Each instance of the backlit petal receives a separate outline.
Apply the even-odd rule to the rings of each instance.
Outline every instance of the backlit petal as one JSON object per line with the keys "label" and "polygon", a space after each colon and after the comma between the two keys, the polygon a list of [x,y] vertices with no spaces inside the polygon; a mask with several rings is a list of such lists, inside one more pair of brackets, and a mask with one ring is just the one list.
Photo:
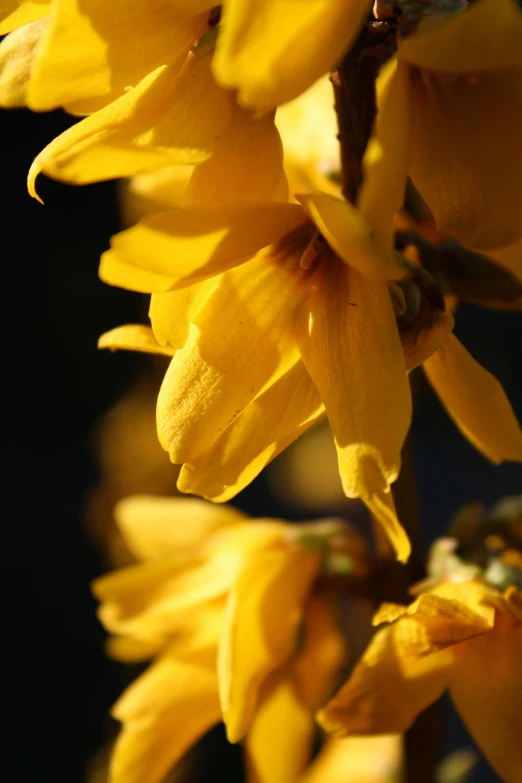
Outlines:
{"label": "backlit petal", "polygon": [[397,733],[402,732],[409,728],[419,713],[440,697],[448,684],[453,658],[452,653],[446,650],[423,657],[413,656],[404,651],[402,635],[404,627],[400,622],[377,632],[347,681],[323,710],[318,715],[319,722],[329,732],[335,735]]}
{"label": "backlit petal", "polygon": [[130,175],[156,167],[172,164],[199,163],[209,158],[228,127],[231,111],[231,100],[213,81],[209,68],[211,54],[197,56],[190,54],[180,71],[179,64],[161,67],[144,78],[138,85],[104,108],[65,131],[47,146],[36,158],[29,174],[29,189],[34,196],[34,181],[40,172],[57,179],[76,184],[81,184]]}
{"label": "backlit petal", "polygon": [[403,206],[408,173],[411,119],[409,76],[409,71],[407,66],[394,58],[380,70],[376,83],[376,98],[378,110],[371,137],[366,148],[363,159],[363,181],[357,197],[357,203],[362,215],[374,230],[376,240],[382,249],[390,251],[393,246],[394,216]]}
{"label": "backlit petal", "polygon": [[248,405],[232,425],[228,427],[215,444],[199,461],[183,466],[178,481],[180,491],[200,495],[215,502],[223,502],[233,497],[253,480],[269,462],[323,415],[324,409],[317,391],[300,360],[278,380]]}
{"label": "backlit petal", "polygon": [[271,674],[261,686],[255,714],[245,740],[247,775],[247,783],[291,783],[296,780],[305,766],[311,752],[314,729],[314,721],[312,713],[299,697],[292,675],[292,664],[290,663]]}
{"label": "backlit petal", "polygon": [[322,235],[335,252],[350,266],[365,274],[378,278],[397,279],[404,277],[407,271],[404,260],[400,254],[393,251],[391,245],[385,250],[375,242],[371,229],[357,209],[348,202],[324,193],[311,193],[307,194],[298,194],[298,198],[305,208]]}
{"label": "backlit petal", "polygon": [[350,780],[356,783],[398,783],[402,780],[401,769],[401,737],[396,735],[384,735],[364,737],[349,737],[338,740],[329,739],[300,780],[300,783],[345,783]]}
{"label": "backlit petal", "polygon": [[53,21],[36,63],[29,94],[30,107],[40,111],[65,106],[74,113],[85,114],[97,110],[118,98],[130,87],[134,87],[149,73],[159,67],[174,62],[190,44],[193,36],[206,29],[204,18],[190,19],[198,10],[182,13],[176,4],[159,0],[113,0],[109,3],[99,0],[57,0],[53,5]]}
{"label": "backlit petal", "polygon": [[102,254],[100,261],[99,276],[104,283],[142,293],[161,292],[169,291],[174,282],[172,276],[126,263],[125,256],[121,256],[113,249],[112,249]]}
{"label": "backlit petal", "polygon": [[423,365],[426,375],[452,418],[460,430],[476,448],[496,464],[505,460],[522,461],[522,432],[510,404],[500,383],[478,363],[472,357],[453,334]]}
{"label": "backlit petal", "polygon": [[522,51],[520,45],[522,34],[522,13],[515,0],[481,0],[470,5],[463,11],[451,14],[445,17],[434,14],[427,18],[425,27],[404,38],[399,38],[398,54],[400,58],[417,66],[438,71],[447,71],[459,73],[506,69],[512,67],[522,68]]}
{"label": "backlit petal", "polygon": [[0,43],[0,106],[5,108],[25,107],[27,86],[31,73],[35,51],[48,24],[50,18],[46,16],[27,24],[12,32]]}
{"label": "backlit petal", "polygon": [[278,264],[263,254],[224,275],[194,318],[186,345],[175,354],[167,372],[158,397],[157,422],[160,441],[175,463],[187,462],[192,463],[208,451],[226,429],[255,397],[295,363],[297,356],[294,331],[295,311],[299,303],[301,277],[304,273],[298,264]]}
{"label": "backlit petal", "polygon": [[107,348],[111,350],[127,350],[171,356],[175,353],[171,345],[163,346],[158,343],[151,328],[140,324],[132,324],[115,328],[103,334],[98,341],[98,348],[102,349]]}
{"label": "backlit petal", "polygon": [[186,204],[218,203],[244,201],[269,201],[276,195],[283,175],[283,151],[280,137],[274,123],[273,113],[258,116],[235,105],[232,111],[232,117],[227,132],[215,149],[214,155],[207,161],[196,167],[189,183],[184,202]]}
{"label": "backlit petal", "polygon": [[[387,287],[384,282],[364,276],[334,259],[328,267],[320,270],[315,289],[300,311],[298,325],[299,347],[305,364],[323,400],[335,440],[344,491],[348,497],[359,497],[370,504],[377,496],[381,505],[390,485],[398,476],[401,462],[400,453],[411,420],[411,398],[405,364]],[[400,558],[408,557],[405,539],[398,553]],[[386,508],[380,518],[385,522],[387,514]]]}
{"label": "backlit petal", "polygon": [[159,561],[200,544],[210,535],[221,527],[235,524],[245,518],[243,514],[231,506],[217,506],[194,499],[137,495],[124,499],[118,503],[115,510],[116,521],[128,547],[139,560],[152,561]]}
{"label": "backlit petal", "polygon": [[36,20],[48,15],[51,9],[51,4],[50,0],[3,0],[0,15],[0,35],[4,35]]}
{"label": "backlit petal", "polygon": [[138,225],[113,237],[111,243],[118,257],[129,264],[171,276],[174,283],[181,287],[212,276],[231,268],[254,256],[257,251],[267,246],[306,221],[306,214],[298,205],[264,202],[258,203],[224,204],[218,203],[194,206],[146,216]]}
{"label": "backlit petal", "polygon": [[271,109],[299,95],[321,76],[333,68],[358,34],[367,10],[366,0],[240,0],[225,4],[222,29],[218,41],[214,66],[217,80],[226,87],[237,89],[240,104],[263,110]]}
{"label": "backlit petal", "polygon": [[[522,73],[485,73],[472,77],[458,76],[454,78],[428,74],[412,78],[413,112],[410,174],[414,183],[434,214],[438,230],[446,234],[454,236],[466,245],[480,249],[494,248],[516,241],[522,233],[522,159],[516,152],[522,132]],[[507,115],[511,122],[504,122]]]}
{"label": "backlit petal", "polygon": [[243,737],[252,720],[260,686],[267,675],[288,660],[296,646],[298,629],[303,617],[304,604],[320,567],[320,552],[287,546],[256,554],[245,564],[231,592],[218,657],[218,668],[221,704],[229,740],[234,743]]}
{"label": "backlit petal", "polygon": [[522,665],[522,626],[516,626],[504,617],[498,621],[496,629],[461,645],[455,650],[455,662],[450,681],[450,694],[458,711],[471,734],[491,764],[505,783],[518,783],[522,766]]}
{"label": "backlit petal", "polygon": [[217,689],[215,666],[210,661],[196,662],[181,661],[166,654],[131,686],[113,708],[113,716],[125,724],[115,744],[111,766],[111,783],[160,783],[171,768],[190,747],[220,719],[220,711]]}
{"label": "backlit petal", "polygon": [[150,302],[149,314],[154,334],[158,342],[163,345],[168,343],[176,348],[182,348],[187,340],[191,321],[199,309],[207,299],[216,283],[214,278],[174,291],[163,293],[153,293]]}

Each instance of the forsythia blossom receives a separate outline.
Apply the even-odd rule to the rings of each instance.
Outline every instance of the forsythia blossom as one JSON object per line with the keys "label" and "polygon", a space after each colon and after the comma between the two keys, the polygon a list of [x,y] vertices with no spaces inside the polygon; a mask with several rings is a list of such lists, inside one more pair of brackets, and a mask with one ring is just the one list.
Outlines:
{"label": "forsythia blossom", "polygon": [[[294,525],[271,519],[252,521],[231,508],[215,506],[197,500],[138,497],[121,502],[116,516],[129,549],[143,562],[96,580],[93,591],[102,602],[99,618],[114,636],[109,648],[113,655],[124,660],[155,659],[150,668],[134,682],[114,707],[113,715],[124,724],[113,755],[112,782],[157,783],[189,747],[213,725],[223,719],[231,742],[243,739],[250,780],[269,783],[289,783],[297,778],[306,765],[311,751],[315,711],[329,697],[348,654],[335,609],[335,584],[364,574],[365,543],[340,520]],[[333,578],[333,592],[327,588],[329,577]]]}
{"label": "forsythia blossom", "polygon": [[493,515],[483,523],[484,532],[472,532],[467,544],[472,562],[466,563],[453,552],[458,542],[454,539],[441,542],[433,548],[431,566],[434,584],[426,586],[420,596],[409,606],[384,603],[374,618],[374,625],[387,624],[378,631],[348,680],[320,714],[321,725],[337,735],[403,732],[412,724],[416,716],[447,689],[464,722],[492,765],[506,783],[517,783],[522,767],[522,713],[520,709],[522,694],[522,609],[521,497],[506,505],[507,519],[504,523]]}

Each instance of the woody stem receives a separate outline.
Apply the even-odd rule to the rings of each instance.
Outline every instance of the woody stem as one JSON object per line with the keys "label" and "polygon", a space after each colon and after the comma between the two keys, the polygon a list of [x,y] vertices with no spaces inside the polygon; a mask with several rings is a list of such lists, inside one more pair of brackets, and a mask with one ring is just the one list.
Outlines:
{"label": "woody stem", "polygon": [[[371,19],[363,29],[358,39],[331,76],[334,92],[340,148],[342,193],[349,202],[355,203],[363,176],[362,160],[371,132],[376,112],[375,81],[383,61],[392,55],[397,25],[394,21],[378,22]],[[411,541],[412,553],[407,566],[399,565],[391,555],[389,546],[382,537],[376,536],[376,545],[382,562],[381,579],[377,591],[381,600],[407,603],[409,599],[407,588],[424,576],[424,556],[415,486],[412,449],[409,437],[403,450],[403,465],[401,475],[392,489],[398,515]],[[437,708],[431,707],[423,713],[404,735],[405,783],[434,783],[440,736],[440,724]]]}

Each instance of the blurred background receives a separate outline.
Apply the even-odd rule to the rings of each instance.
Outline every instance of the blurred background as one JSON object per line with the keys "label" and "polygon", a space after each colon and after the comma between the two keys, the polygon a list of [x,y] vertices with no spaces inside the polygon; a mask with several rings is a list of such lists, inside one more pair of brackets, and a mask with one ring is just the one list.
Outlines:
{"label": "blurred background", "polygon": [[[25,185],[26,173],[34,156],[72,121],[60,112],[35,116],[25,110],[2,113],[2,241],[6,338],[3,350],[4,381],[8,392],[4,421],[3,605],[5,719],[10,735],[0,756],[4,778],[22,782],[52,776],[54,783],[84,781],[93,757],[116,733],[107,711],[130,677],[124,666],[108,660],[103,653],[103,634],[89,590],[90,580],[109,569],[109,558],[118,559],[118,542],[110,537],[111,505],[133,480],[136,492],[144,487],[162,494],[174,491],[176,472],[155,441],[153,400],[164,366],[149,358],[122,353],[97,352],[96,343],[100,333],[125,322],[146,322],[146,298],[109,287],[97,280],[98,257],[121,224],[117,185],[112,183],[77,189],[40,178],[39,188],[45,207],[29,198]],[[492,466],[463,440],[420,374],[414,379],[416,402],[412,437],[425,544],[442,532],[448,520],[460,505],[476,500],[490,505],[504,496],[522,492],[522,469],[516,465]],[[309,441],[285,454],[235,501],[252,515],[270,515],[294,519],[353,514],[339,489],[332,448],[326,431],[313,431]],[[522,415],[521,317],[462,305],[457,312],[457,334],[474,356],[500,379],[520,419]],[[198,783],[240,780],[239,751],[222,743],[223,733],[217,729],[194,757]],[[443,752],[472,745],[447,702]],[[128,453],[133,444],[124,440],[130,428],[144,433],[137,467]],[[493,783],[498,780],[481,761],[470,778],[471,783]],[[106,416],[125,392],[127,402]]]}

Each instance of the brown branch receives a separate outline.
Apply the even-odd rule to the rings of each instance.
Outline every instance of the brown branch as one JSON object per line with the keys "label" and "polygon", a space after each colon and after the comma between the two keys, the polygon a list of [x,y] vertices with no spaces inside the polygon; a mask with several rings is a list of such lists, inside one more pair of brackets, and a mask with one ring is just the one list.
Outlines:
{"label": "brown branch", "polygon": [[[355,203],[363,175],[362,162],[376,113],[375,82],[380,66],[393,54],[397,25],[396,18],[383,21],[369,21],[352,48],[332,75],[339,134],[343,195],[350,203]],[[382,599],[405,603],[409,601],[408,586],[424,576],[424,555],[421,538],[419,514],[416,496],[411,445],[409,438],[403,450],[403,467],[400,476],[393,489],[398,515],[412,543],[412,553],[408,565],[402,566],[395,561],[385,544],[380,548],[381,560],[377,591]],[[434,783],[440,739],[440,724],[437,705],[421,714],[404,736],[405,770],[405,783]],[[375,541],[379,549],[378,535]]]}
{"label": "brown branch", "polygon": [[334,88],[335,106],[338,123],[342,178],[342,193],[347,200],[354,204],[362,179],[362,160],[372,128],[376,112],[375,91],[375,82],[380,66],[393,54],[394,46],[395,24],[391,22],[370,21],[363,29],[355,44],[332,74],[331,79]]}

